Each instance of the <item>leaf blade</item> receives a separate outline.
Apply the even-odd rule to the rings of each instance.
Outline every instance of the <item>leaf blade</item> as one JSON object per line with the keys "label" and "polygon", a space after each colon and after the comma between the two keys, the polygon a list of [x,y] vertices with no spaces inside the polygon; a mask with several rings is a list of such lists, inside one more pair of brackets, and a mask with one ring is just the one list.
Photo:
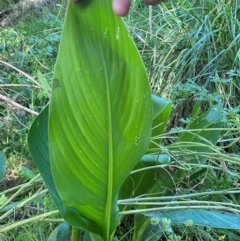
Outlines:
{"label": "leaf blade", "polygon": [[156,218],[157,217],[160,221],[162,218],[166,218],[170,219],[172,224],[184,224],[188,221],[191,220],[193,223],[193,225],[207,226],[210,227],[218,228],[235,229],[239,229],[240,227],[240,215],[238,214],[234,214],[225,212],[225,213],[218,211],[210,210],[198,209],[194,209],[188,208],[190,209],[180,210],[171,210],[163,212],[149,213],[145,213],[144,215],[152,218]]}
{"label": "leaf blade", "polygon": [[[62,203],[61,199],[58,193],[52,176],[52,172],[50,164],[49,150],[48,141],[48,118],[49,106],[46,106],[45,108],[34,121],[30,129],[28,136],[28,145],[35,164],[40,172],[45,183],[62,217],[72,225],[77,227],[83,230],[90,230],[96,233],[100,233],[100,231],[95,223],[91,222],[80,215],[76,209],[72,208],[65,208]],[[71,216],[71,218],[68,217]]]}
{"label": "leaf blade", "polygon": [[[78,5],[70,2],[65,23],[54,77],[59,80],[59,85],[53,89],[50,105],[50,111],[49,132],[51,163],[55,183],[65,207],[77,207],[85,218],[96,221],[103,231],[103,235],[110,236],[118,223],[118,213],[117,200],[119,189],[127,176],[141,158],[149,146],[152,114],[151,94],[145,69],[134,45],[127,32],[122,20],[114,15],[110,2],[105,0],[105,6],[101,0],[91,1],[86,7],[85,2],[79,2]],[[82,193],[80,198],[75,191]],[[71,56],[67,56],[65,52],[70,52]],[[72,42],[69,46],[69,38]],[[70,72],[63,69],[72,70]]]}

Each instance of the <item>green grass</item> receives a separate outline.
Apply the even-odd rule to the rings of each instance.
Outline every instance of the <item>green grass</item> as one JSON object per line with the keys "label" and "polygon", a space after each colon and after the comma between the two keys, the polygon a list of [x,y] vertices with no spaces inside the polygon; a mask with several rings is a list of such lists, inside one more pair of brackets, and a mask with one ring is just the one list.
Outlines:
{"label": "green grass", "polygon": [[145,7],[142,12],[140,3],[135,3],[136,7],[132,11],[128,19],[133,36],[136,41],[148,69],[154,92],[161,95],[165,95],[178,102],[187,97],[194,94],[194,100],[200,100],[214,103],[221,101],[228,107],[237,107],[239,104],[234,96],[239,95],[239,72],[240,62],[239,57],[240,25],[238,20],[239,12],[239,1],[237,0],[228,2],[211,0],[206,2],[202,1],[182,1],[178,2],[170,1],[160,5],[161,7],[153,8],[150,15],[149,10]]}
{"label": "green grass", "polygon": [[[213,190],[226,190],[233,187],[239,190],[240,170],[238,162],[231,161],[233,157],[239,158],[240,138],[239,132],[240,128],[239,96],[240,76],[240,25],[239,21],[240,11],[240,0],[230,0],[190,1],[182,0],[180,1],[170,1],[152,8],[146,6],[140,1],[133,1],[131,10],[125,21],[142,57],[147,69],[153,92],[161,96],[171,99],[174,105],[167,132],[164,136],[167,145],[178,136],[178,131],[185,127],[190,119],[195,101],[200,101],[203,113],[212,104],[222,103],[226,114],[225,122],[215,150],[223,156],[210,157],[205,166],[206,170],[196,180],[191,181],[188,176],[176,183],[176,187],[179,194],[187,194],[200,193]],[[31,160],[26,141],[28,130],[35,117],[0,100],[0,150],[4,150],[8,159],[7,163],[8,171],[5,180],[0,185],[0,203],[10,199],[10,203],[23,202],[22,207],[6,214],[1,213],[0,225],[15,223],[21,224],[22,220],[54,210],[55,206],[46,192],[41,179],[34,180],[34,185],[27,185],[33,178],[25,173],[27,169],[36,177],[37,171]],[[63,22],[66,2],[59,1],[58,5],[53,5],[25,13],[6,27],[0,29],[0,59],[18,68],[41,84],[37,71],[41,72],[50,86]],[[34,111],[40,112],[49,101],[48,93],[40,88],[27,77],[0,62],[0,94]],[[173,233],[165,233],[163,240],[177,240],[176,235],[183,240],[239,240],[239,231],[221,230],[192,226],[180,225],[182,226],[171,226]],[[0,240],[45,240],[59,221],[59,216],[53,216],[42,219],[42,221],[24,224],[0,234]],[[239,194],[202,196],[201,200],[240,204],[240,198]],[[127,218],[127,227],[120,224],[116,236],[116,240],[131,240],[132,220]],[[180,167],[187,170],[193,168],[177,160],[169,172],[173,172]],[[1,3],[0,9],[7,8],[13,1]],[[14,197],[15,187],[19,189],[22,184],[26,186]],[[36,193],[41,193],[35,199],[31,199]],[[183,154],[177,152],[176,160]],[[194,168],[198,169],[200,165]]]}

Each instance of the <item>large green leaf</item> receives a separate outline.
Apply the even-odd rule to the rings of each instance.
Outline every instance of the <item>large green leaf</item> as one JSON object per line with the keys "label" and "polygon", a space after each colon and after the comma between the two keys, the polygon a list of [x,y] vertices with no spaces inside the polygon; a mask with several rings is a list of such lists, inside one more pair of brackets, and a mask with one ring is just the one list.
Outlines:
{"label": "large green leaf", "polygon": [[[176,150],[187,153],[193,152],[193,155],[188,155],[189,162],[194,163],[199,163],[204,164],[208,158],[207,156],[198,155],[195,153],[199,153],[203,152],[205,153],[209,152],[209,153],[213,152],[214,147],[219,137],[220,131],[220,127],[221,128],[225,118],[222,107],[219,105],[210,107],[208,111],[200,115],[196,118],[192,118],[189,124],[186,128],[186,131],[180,132],[178,140],[172,145],[167,146],[171,151]],[[216,127],[216,130],[210,130]],[[198,114],[194,113],[195,117]]]}
{"label": "large green leaf", "polygon": [[150,218],[145,216],[141,214],[136,214],[134,218],[134,229],[133,240],[136,241],[157,241],[162,239],[159,239],[163,236],[163,232],[166,230],[160,228],[159,225],[153,225],[151,222]]}
{"label": "large green leaf", "polygon": [[51,233],[47,240],[48,241],[64,241],[68,240],[69,230],[69,224],[65,222],[64,222],[60,224],[51,232]]}
{"label": "large green leaf", "polygon": [[[174,186],[171,176],[164,168],[159,168],[137,172],[129,176],[123,185],[121,189],[120,195],[120,199],[122,199],[144,195],[151,192],[152,188],[156,185],[160,186],[159,193],[162,188],[167,190],[175,187]],[[152,95],[153,109],[153,118],[151,135],[154,137],[163,134],[165,128],[170,114],[171,108],[171,102],[163,98],[157,97],[159,96]],[[147,154],[142,157],[140,162],[135,166],[134,171],[147,167],[170,163],[170,159],[169,155],[165,154]],[[151,152],[152,148],[159,149],[159,140],[156,144],[156,140],[151,142],[148,152]],[[127,206],[121,206],[122,210],[129,208]],[[162,186],[162,180],[165,183]]]}
{"label": "large green leaf", "polygon": [[[185,130],[179,132],[179,138],[173,143],[166,147],[175,154],[181,153],[179,158],[178,156],[177,158],[191,164],[204,164],[208,159],[208,155],[205,153],[213,153],[214,149],[220,134],[221,128],[223,124],[225,116],[221,105],[211,106],[207,112],[200,114],[201,109],[200,103],[196,103],[195,108],[194,106],[193,114],[189,123]],[[206,169],[199,169],[199,167],[191,169],[191,173],[188,172],[188,176],[190,173],[189,179],[192,180],[196,179],[199,175],[203,173]],[[174,180],[177,181],[177,180],[181,181],[181,178],[185,175],[187,171],[180,169],[174,173]],[[182,155],[184,158],[180,159]],[[211,129],[215,128],[215,130]],[[184,153],[184,155],[181,154]]]}
{"label": "large green leaf", "polygon": [[78,227],[84,230],[89,230],[100,233],[100,230],[95,223],[88,220],[81,216],[77,209],[73,208],[74,207],[67,208],[63,206],[61,199],[57,191],[53,180],[52,173],[50,165],[49,148],[48,143],[48,114],[49,108],[47,106],[34,121],[30,129],[28,137],[28,141],[29,149],[33,158],[34,162],[39,170],[45,183],[59,210],[64,219],[73,225]]}
{"label": "large green leaf", "polygon": [[[160,167],[155,165],[170,164],[170,157],[165,154],[162,155],[144,155],[141,160],[134,169],[134,171],[127,179],[123,185],[121,189],[120,195],[119,199],[124,199],[134,197],[150,195],[163,195],[170,192],[175,188],[175,184],[172,177],[167,168]],[[121,209],[124,210],[128,209],[130,207],[121,205]],[[151,169],[143,170],[147,167],[154,167]],[[143,171],[137,171],[141,169]]]}
{"label": "large green leaf", "polygon": [[88,232],[84,232],[83,239],[83,241],[103,241],[103,239],[99,236],[93,233]]}
{"label": "large green leaf", "polygon": [[190,220],[192,221],[193,225],[196,225],[212,227],[217,228],[236,229],[240,230],[240,215],[238,214],[234,214],[225,212],[210,210],[198,209],[194,209],[188,208],[190,209],[180,210],[172,210],[161,212],[148,213],[144,213],[144,215],[149,217],[152,218],[157,218],[161,221],[164,217],[170,219],[172,224],[181,225],[179,224],[184,224]]}
{"label": "large green leaf", "polygon": [[[171,111],[172,105],[170,101],[166,99],[158,97],[159,96],[152,95],[153,105],[154,117],[152,125],[152,132],[151,134],[152,138],[156,138],[164,133]],[[159,147],[160,141],[157,139],[153,140],[152,140],[149,148],[150,150],[148,151],[153,151],[150,149],[159,149]]]}
{"label": "large green leaf", "polygon": [[[162,188],[167,190],[175,187],[171,177],[171,176],[166,169],[157,167],[159,168],[138,172],[137,172],[129,176],[121,188],[120,199],[128,198],[141,195],[145,195],[156,185],[160,186],[159,193]],[[152,132],[151,130],[152,137],[156,137],[163,134],[165,128],[171,111],[171,102],[163,98],[157,97],[159,96],[152,95],[153,109],[153,113]],[[147,167],[154,166],[162,164],[166,164],[170,162],[170,157],[166,154],[161,154],[150,154],[144,155],[139,163],[135,166],[134,171]],[[155,140],[150,144],[149,151],[150,153],[152,148],[159,149],[159,141]],[[126,209],[128,207],[122,207],[122,209]]]}
{"label": "large green leaf", "polygon": [[51,165],[54,181],[64,206],[70,208],[75,208],[86,218],[94,221],[101,227],[103,239],[107,240],[117,226],[119,219],[117,201],[120,188],[130,172],[141,158],[149,146],[152,117],[152,106],[151,95],[147,77],[142,61],[130,37],[122,20],[112,12],[112,0],[96,0],[94,1],[80,1],[76,3],[71,2],[68,7],[54,76],[55,80],[50,103],[49,141]]}
{"label": "large green leaf", "polygon": [[6,157],[4,153],[5,152],[0,151],[0,181],[2,181],[6,170],[5,161],[6,163]]}
{"label": "large green leaf", "polygon": [[[220,105],[216,106],[212,106],[207,112],[202,114],[194,120],[194,117],[186,128],[186,130],[190,130],[190,132],[184,132],[179,134],[179,138],[176,143],[185,143],[183,148],[182,144],[180,149],[186,149],[189,153],[189,151],[196,152],[213,152],[213,149],[212,149],[217,142],[221,130],[220,129],[223,123],[225,116],[224,116],[222,107]],[[200,163],[204,164],[208,157],[202,156],[196,156],[191,159],[191,162]],[[217,130],[210,130],[213,128],[219,129]],[[191,131],[195,129],[198,129],[198,131]]]}

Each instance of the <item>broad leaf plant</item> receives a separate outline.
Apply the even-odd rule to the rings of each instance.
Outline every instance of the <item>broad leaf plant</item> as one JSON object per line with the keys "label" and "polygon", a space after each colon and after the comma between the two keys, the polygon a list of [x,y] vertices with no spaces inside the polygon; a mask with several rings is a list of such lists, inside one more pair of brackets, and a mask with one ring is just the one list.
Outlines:
{"label": "broad leaf plant", "polygon": [[[171,156],[165,153],[161,153],[159,141],[150,138],[162,135],[166,126],[171,110],[171,102],[162,98],[152,95],[144,65],[122,19],[118,17],[113,13],[110,0],[82,0],[76,3],[70,2],[68,6],[55,69],[50,104],[41,112],[32,125],[28,137],[29,147],[33,158],[53,198],[62,217],[75,229],[85,231],[84,240],[101,240],[108,241],[112,239],[120,220],[120,212],[129,212],[128,205],[121,205],[119,200],[159,192],[164,189],[174,194],[175,182],[184,175],[184,171],[180,170],[173,177],[163,166],[170,162]],[[194,143],[188,150],[196,153],[190,156],[190,161],[205,163],[208,157],[197,159],[195,154],[204,150],[198,143],[206,144],[216,144],[219,135],[219,131],[209,134],[207,128],[220,128],[222,123],[222,115],[218,106],[210,108],[207,113],[199,116],[199,105],[194,112],[196,116],[189,125],[189,129],[198,129],[197,132],[179,134],[179,139],[173,144],[168,145],[171,152],[184,149],[176,143],[187,141]],[[142,211],[143,218],[137,219],[134,240],[142,240],[145,236],[156,236],[148,240],[155,240],[160,237],[158,231],[153,235],[149,221],[151,217],[164,216],[163,212],[147,213]],[[72,240],[78,240],[79,236],[75,239],[73,234]],[[148,206],[142,205],[143,211]]]}

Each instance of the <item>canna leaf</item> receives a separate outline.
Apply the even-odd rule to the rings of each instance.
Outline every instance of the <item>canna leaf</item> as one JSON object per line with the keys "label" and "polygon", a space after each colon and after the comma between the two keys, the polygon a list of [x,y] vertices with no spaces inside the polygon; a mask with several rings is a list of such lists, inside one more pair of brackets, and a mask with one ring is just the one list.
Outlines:
{"label": "canna leaf", "polygon": [[173,210],[158,212],[154,212],[144,213],[142,214],[150,218],[156,218],[160,221],[164,218],[170,219],[172,224],[175,225],[185,224],[190,221],[191,221],[192,225],[197,225],[201,226],[218,228],[227,229],[235,229],[239,230],[240,228],[240,215],[232,213],[212,210],[197,209],[193,209],[189,208],[190,209],[178,210]]}
{"label": "canna leaf", "polygon": [[83,239],[83,241],[103,241],[103,239],[99,236],[93,233],[88,232],[84,232]]}
{"label": "canna leaf", "polygon": [[141,214],[136,214],[134,218],[134,229],[133,240],[136,241],[156,241],[161,240],[162,237],[165,230],[163,228],[161,229],[160,225],[155,225],[151,224],[151,222],[150,218],[145,216]]}
{"label": "canna leaf", "polygon": [[[165,129],[171,112],[171,108],[172,106],[170,101],[166,99],[158,97],[159,96],[152,95],[153,105],[154,117],[152,125],[152,132],[151,134],[152,138],[156,138],[161,135],[163,134]],[[159,149],[159,147],[160,141],[156,140],[152,140],[149,148],[150,150],[155,148]]]}
{"label": "canna leaf", "polygon": [[[28,136],[28,146],[35,164],[40,172],[45,183],[59,211],[64,219],[68,221],[71,225],[80,226],[83,230],[87,230],[91,229],[92,232],[101,232],[97,225],[93,222],[91,222],[80,215],[80,213],[74,208],[67,208],[63,206],[61,199],[57,191],[55,184],[53,180],[52,172],[50,164],[49,150],[48,137],[48,116],[49,106],[47,106],[39,115],[34,121],[30,129]],[[68,218],[71,216],[71,219]]]}
{"label": "canna leaf", "polygon": [[[199,163],[203,164],[207,161],[208,157],[206,156],[197,155],[196,153],[206,152],[210,153],[213,152],[213,149],[216,144],[220,134],[220,129],[222,126],[224,120],[224,116],[223,111],[221,106],[212,106],[207,112],[202,114],[196,118],[192,118],[189,124],[186,128],[186,132],[179,133],[179,137],[177,141],[172,145],[167,146],[171,151],[175,150],[184,151],[187,153],[191,153],[192,152],[196,154],[192,155],[189,155],[189,162],[194,163]],[[210,129],[215,128],[219,130],[212,130]]]}
{"label": "canna leaf", "polygon": [[[207,112],[199,115],[200,109],[199,103],[197,103],[194,108],[193,115],[185,131],[179,133],[179,137],[176,142],[167,146],[169,150],[176,154],[179,153],[184,153],[184,159],[176,157],[181,161],[182,160],[187,163],[194,164],[204,164],[208,159],[208,153],[212,153],[214,149],[220,134],[220,129],[224,121],[225,116],[222,107],[219,105],[210,107]],[[191,171],[189,178],[190,180],[194,180],[206,170],[206,168],[197,170],[193,168]],[[174,177],[174,181],[181,181],[181,179],[186,173],[185,169],[180,169],[175,172]],[[215,130],[211,129],[215,128]]]}
{"label": "canna leaf", "polygon": [[47,240],[48,241],[64,241],[68,240],[69,228],[69,224],[65,222],[64,222],[60,224],[51,232],[51,233]]}
{"label": "canna leaf", "polygon": [[[50,162],[54,181],[59,195],[65,208],[74,208],[84,217],[92,222],[96,222],[102,232],[101,234],[104,240],[108,240],[117,226],[119,219],[119,213],[117,204],[118,194],[121,186],[131,171],[146,151],[150,142],[150,130],[153,117],[151,95],[146,72],[141,59],[133,42],[129,36],[123,21],[113,13],[111,0],[96,0],[94,1],[80,1],[76,3],[69,3],[61,40],[54,77],[58,81],[53,87],[50,104],[49,133]],[[71,222],[71,213],[66,221]]]}
{"label": "canna leaf", "polygon": [[[155,169],[147,170],[135,173],[130,175],[122,186],[120,194],[120,199],[128,198],[146,194],[151,192],[151,191],[156,185],[159,187],[157,192],[164,191],[159,189],[171,190],[175,186],[171,176],[167,170],[163,168],[156,167]],[[152,132],[151,130],[152,137],[156,137],[163,134],[165,128],[171,111],[171,102],[163,98],[157,97],[159,96],[152,95],[153,109],[153,113]],[[135,166],[134,171],[145,168],[146,167],[159,165],[164,164],[170,164],[170,156],[167,154],[147,154],[142,157],[140,162]],[[151,142],[148,152],[152,152],[153,147],[159,151],[159,144],[161,143],[156,143],[156,140]],[[129,208],[123,205],[122,210]]]}

